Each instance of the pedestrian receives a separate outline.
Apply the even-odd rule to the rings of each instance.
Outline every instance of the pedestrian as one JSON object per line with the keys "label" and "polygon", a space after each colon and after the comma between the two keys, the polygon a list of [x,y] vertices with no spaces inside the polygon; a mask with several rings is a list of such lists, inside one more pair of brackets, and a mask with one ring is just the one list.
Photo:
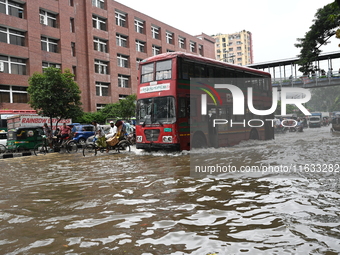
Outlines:
{"label": "pedestrian", "polygon": [[44,123],[43,127],[44,133],[46,137],[46,140],[50,148],[51,151],[52,149],[52,144],[53,134],[52,130],[48,127],[47,123]]}

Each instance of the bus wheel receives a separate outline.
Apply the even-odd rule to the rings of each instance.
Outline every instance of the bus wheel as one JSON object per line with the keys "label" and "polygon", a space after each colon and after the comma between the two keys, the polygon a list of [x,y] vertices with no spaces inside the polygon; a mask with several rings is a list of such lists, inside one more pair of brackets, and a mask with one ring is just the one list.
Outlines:
{"label": "bus wheel", "polygon": [[207,147],[206,141],[204,136],[201,134],[195,134],[192,140],[192,148],[202,148]]}
{"label": "bus wheel", "polygon": [[250,133],[250,135],[249,139],[254,140],[258,140],[259,138],[258,133],[256,129],[252,129]]}

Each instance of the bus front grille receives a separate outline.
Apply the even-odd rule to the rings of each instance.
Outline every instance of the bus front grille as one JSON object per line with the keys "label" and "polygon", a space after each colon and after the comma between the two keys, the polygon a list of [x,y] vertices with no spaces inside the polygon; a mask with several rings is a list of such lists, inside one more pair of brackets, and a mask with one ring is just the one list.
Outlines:
{"label": "bus front grille", "polygon": [[145,133],[146,140],[151,142],[152,141],[157,141],[159,137],[160,133],[160,130],[158,129],[146,129],[148,130],[144,130],[144,135]]}

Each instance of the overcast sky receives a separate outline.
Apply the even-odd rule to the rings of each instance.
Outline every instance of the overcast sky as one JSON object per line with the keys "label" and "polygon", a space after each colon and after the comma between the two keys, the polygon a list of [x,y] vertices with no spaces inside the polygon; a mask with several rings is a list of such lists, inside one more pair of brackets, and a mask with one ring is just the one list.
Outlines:
{"label": "overcast sky", "polygon": [[[242,30],[246,30],[251,32],[253,36],[254,63],[291,58],[299,54],[299,50],[293,45],[297,42],[296,38],[302,38],[309,29],[315,14],[318,9],[334,1],[331,0],[287,0],[283,1],[271,0],[214,0],[208,1],[186,0],[173,0],[169,1],[151,0],[118,0],[116,1],[185,32],[192,35],[197,35],[203,32],[209,35],[220,33],[225,34],[238,32]],[[340,40],[333,39],[332,43],[322,48],[324,52],[339,51],[338,45]]]}

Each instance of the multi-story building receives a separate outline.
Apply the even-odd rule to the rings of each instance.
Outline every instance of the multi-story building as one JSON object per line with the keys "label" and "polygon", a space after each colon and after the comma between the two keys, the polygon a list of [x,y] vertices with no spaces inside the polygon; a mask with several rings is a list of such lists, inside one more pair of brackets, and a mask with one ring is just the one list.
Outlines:
{"label": "multi-story building", "polygon": [[241,65],[247,65],[253,63],[253,53],[252,40],[252,36],[251,32],[243,30],[243,31],[231,34],[219,34],[212,36],[216,40],[215,49],[215,58],[222,61],[236,64]]}
{"label": "multi-story building", "polygon": [[211,58],[215,58],[214,49],[215,40],[208,35],[192,36],[180,30],[168,25],[112,0],[0,0],[0,109],[29,110],[27,89],[28,85],[28,78],[35,72],[42,72],[44,67],[53,66],[63,69],[70,69],[75,75],[75,80],[80,87],[84,111],[95,111],[110,103],[113,103],[137,91],[137,78],[138,62],[150,56],[166,52],[177,51],[189,52]]}

